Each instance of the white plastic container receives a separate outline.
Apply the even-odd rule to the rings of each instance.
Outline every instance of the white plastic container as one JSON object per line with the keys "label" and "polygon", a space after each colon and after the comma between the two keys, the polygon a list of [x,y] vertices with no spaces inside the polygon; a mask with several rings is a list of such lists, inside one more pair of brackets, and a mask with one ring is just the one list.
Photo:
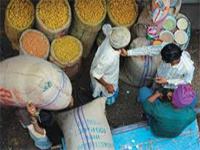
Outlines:
{"label": "white plastic container", "polygon": [[159,38],[165,42],[170,43],[174,42],[174,37],[173,33],[168,30],[163,30],[160,34]]}
{"label": "white plastic container", "polygon": [[175,29],[176,25],[176,19],[172,16],[170,15],[169,17],[168,15],[163,23],[163,28],[167,30],[170,30],[171,31]]}
{"label": "white plastic container", "polygon": [[175,38],[175,42],[178,44],[182,45],[186,43],[187,43],[188,39],[188,36],[186,32],[182,30],[177,30],[174,34]]}
{"label": "white plastic container", "polygon": [[186,30],[188,26],[188,20],[187,19],[182,17],[183,18],[178,19],[177,23],[177,27],[181,30]]}

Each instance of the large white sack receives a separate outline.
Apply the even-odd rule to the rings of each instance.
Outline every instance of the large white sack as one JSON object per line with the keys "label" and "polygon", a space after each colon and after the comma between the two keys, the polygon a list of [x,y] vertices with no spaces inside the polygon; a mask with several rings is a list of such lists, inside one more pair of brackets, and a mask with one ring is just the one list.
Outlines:
{"label": "large white sack", "polygon": [[42,59],[37,58],[32,56],[22,55],[23,56],[18,56],[8,59],[4,61],[0,62],[0,70],[1,68],[0,75],[0,103],[17,106],[25,107],[28,102],[31,102],[37,106],[35,107],[51,110],[56,110],[66,108],[69,104],[71,98],[72,90],[71,82],[63,71],[55,65]]}
{"label": "large white sack", "polygon": [[66,149],[69,150],[114,150],[114,146],[111,133],[105,114],[105,104],[106,98],[98,98],[90,103],[75,109],[68,112],[63,112],[58,115],[58,122],[63,131],[65,137]]}
{"label": "large white sack", "polygon": [[[133,86],[139,87],[146,86],[150,86],[153,82],[153,80],[146,79],[149,78],[154,78],[155,75],[158,67],[161,61],[161,55],[157,55],[159,56],[136,56],[128,57],[125,62],[123,68],[121,69],[119,78],[123,81]],[[138,37],[132,41],[130,45],[130,48],[135,48],[147,46],[149,45],[149,41],[144,37]]]}

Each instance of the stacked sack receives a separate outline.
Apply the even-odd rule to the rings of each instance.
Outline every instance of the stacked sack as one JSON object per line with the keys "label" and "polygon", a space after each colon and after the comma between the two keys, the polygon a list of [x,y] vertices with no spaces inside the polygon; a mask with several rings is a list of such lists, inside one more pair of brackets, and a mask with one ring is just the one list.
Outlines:
{"label": "stacked sack", "polygon": [[106,4],[105,0],[75,0],[74,9],[74,20],[73,20],[70,32],[70,35],[72,35],[76,37],[82,42],[83,46],[83,57],[86,58],[90,52],[95,40],[98,33],[101,28],[101,27],[106,15]]}
{"label": "stacked sack", "polygon": [[27,29],[32,28],[34,21],[34,7],[30,0],[23,0],[25,1],[19,0],[11,0],[6,9],[5,22],[4,21],[5,28],[5,32],[12,45],[13,49],[18,50],[19,50],[19,39],[23,31]]}

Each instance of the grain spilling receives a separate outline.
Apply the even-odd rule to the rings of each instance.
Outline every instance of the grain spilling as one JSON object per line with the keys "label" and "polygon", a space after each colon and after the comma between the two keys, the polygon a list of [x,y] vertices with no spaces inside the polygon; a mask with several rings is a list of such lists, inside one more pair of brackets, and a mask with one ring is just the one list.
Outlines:
{"label": "grain spilling", "polygon": [[131,23],[137,16],[136,6],[135,5],[134,0],[110,0],[109,4],[110,10],[112,16],[119,25],[126,25]]}
{"label": "grain spilling", "polygon": [[77,0],[75,3],[75,7],[76,11],[82,19],[85,22],[89,24],[95,24],[102,20],[104,18],[106,11],[105,1],[103,0]]}
{"label": "grain spilling", "polygon": [[69,9],[65,1],[63,0],[44,0],[39,4],[38,9],[38,15],[41,20],[47,28],[55,30],[54,29],[62,28],[61,27],[68,21],[69,15]]}
{"label": "grain spilling", "polygon": [[68,36],[63,37],[58,39],[55,39],[52,44],[53,44],[53,48],[55,55],[59,60],[60,61],[64,63],[66,63],[77,58],[79,56],[81,47],[80,46],[78,39],[74,38],[76,37]]}
{"label": "grain spilling", "polygon": [[43,58],[47,53],[49,49],[49,44],[47,39],[41,32],[32,30],[27,31],[29,32],[24,31],[26,32],[23,35],[22,33],[21,46],[26,53],[32,56]]}
{"label": "grain spilling", "polygon": [[33,5],[29,2],[31,1],[25,0],[15,0],[11,1],[10,9],[8,11],[8,17],[12,24],[14,26],[18,28],[25,28],[30,25],[30,24],[32,21],[34,17],[34,10]]}

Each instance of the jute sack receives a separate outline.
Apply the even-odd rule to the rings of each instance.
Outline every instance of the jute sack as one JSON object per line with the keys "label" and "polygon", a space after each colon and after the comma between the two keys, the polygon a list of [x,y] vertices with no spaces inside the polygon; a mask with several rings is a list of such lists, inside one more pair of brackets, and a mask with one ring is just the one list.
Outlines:
{"label": "jute sack", "polygon": [[52,44],[51,42],[50,55],[49,60],[53,63],[60,67],[68,76],[71,79],[73,79],[78,72],[80,71],[82,59],[83,49],[82,43],[76,38],[72,36],[67,36],[70,37],[77,41],[77,42],[79,46],[79,53],[76,58],[73,59],[67,62],[63,62],[57,57],[56,56],[54,50],[54,44],[57,39],[53,40]]}
{"label": "jute sack", "polygon": [[18,26],[13,25],[9,17],[9,12],[13,3],[15,2],[15,0],[11,0],[8,5],[6,9],[4,25],[5,27],[5,32],[7,36],[11,43],[14,50],[19,50],[19,39],[21,35],[24,30],[32,28],[34,21],[34,7],[30,0],[26,0],[30,5],[33,13],[31,17],[31,21],[27,24],[28,25],[22,28],[16,27]]}
{"label": "jute sack", "polygon": [[71,12],[71,8],[68,1],[66,0],[63,1],[65,2],[67,7],[68,7],[68,19],[66,23],[61,27],[57,29],[51,30],[53,29],[50,29],[47,27],[45,25],[39,17],[38,12],[40,4],[45,0],[40,0],[36,7],[36,28],[42,32],[47,36],[50,41],[52,41],[52,40],[63,36],[67,34],[70,26],[71,24],[71,20],[72,16]]}
{"label": "jute sack", "polygon": [[6,60],[0,63],[1,72],[0,73],[0,103],[10,105],[21,107],[26,107],[27,103],[31,102],[39,108],[50,110],[57,110],[65,108],[69,105],[72,93],[72,87],[70,81],[64,72],[55,65],[46,61],[42,59],[26,55],[20,55],[22,56],[17,56]]}
{"label": "jute sack", "polygon": [[[127,57],[127,58],[120,72],[120,79],[130,85],[138,87],[146,86],[150,86],[152,84],[153,80],[148,79],[151,78],[153,78],[155,76],[159,63],[160,65],[161,60],[161,56],[160,55],[158,56],[137,56]],[[130,48],[135,48],[149,45],[149,41],[144,37],[138,37],[132,41]]]}
{"label": "jute sack", "polygon": [[70,35],[72,35],[76,37],[82,42],[83,46],[83,58],[86,58],[90,52],[91,49],[95,41],[96,37],[98,33],[101,29],[102,25],[106,15],[106,4],[105,0],[102,0],[104,4],[104,8],[105,8],[103,17],[97,22],[93,24],[89,23],[84,21],[81,16],[80,13],[76,7],[77,4],[79,0],[75,0],[75,5],[74,3],[75,11],[73,12],[74,16],[73,21],[70,30]]}
{"label": "jute sack", "polygon": [[[25,30],[22,34],[19,41],[20,44],[19,45],[20,48],[19,49],[20,55],[25,55],[23,54],[28,55],[34,56],[32,55],[30,54],[25,50],[27,49],[24,49],[22,40],[23,40],[24,35],[28,34],[26,33],[34,32],[40,35],[44,40],[44,43],[45,41],[47,46],[46,49],[42,49],[42,51],[45,51],[43,56],[35,56],[36,57],[42,58],[43,59],[47,59],[49,55],[49,51],[50,47],[49,41],[44,34],[36,30],[32,29],[27,29],[29,30]],[[41,41],[38,40],[38,42],[41,42]],[[30,40],[30,43],[29,44],[32,42]],[[36,43],[32,43],[35,44],[36,44]],[[31,40],[33,39],[29,39]],[[39,44],[41,43],[38,43]]]}
{"label": "jute sack", "polygon": [[104,98],[99,98],[87,104],[75,109],[68,112],[63,112],[59,114],[58,115],[58,122],[64,134],[65,139],[66,147],[67,150],[83,150],[81,149],[88,150],[95,150],[93,149],[100,150],[114,150],[114,146],[111,133],[105,114],[105,104],[106,98],[102,97]]}
{"label": "jute sack", "polygon": [[[116,21],[116,18],[115,20],[111,12],[110,4],[110,0],[108,0],[107,10],[108,14],[108,17],[106,17],[106,23],[108,23],[112,25],[113,27],[118,26],[124,26],[128,28],[129,29],[131,29],[132,26],[135,22],[137,18],[138,14],[138,7],[135,1],[136,0],[132,0],[134,8],[134,10],[133,10],[134,12],[129,12],[134,14],[135,14],[135,15],[129,23],[125,24],[123,24],[123,25]],[[105,36],[102,30],[98,33],[96,40],[97,45],[100,46],[103,41],[105,38]],[[123,5],[120,7],[128,7],[124,5]],[[122,11],[122,9],[118,10],[121,11]]]}

